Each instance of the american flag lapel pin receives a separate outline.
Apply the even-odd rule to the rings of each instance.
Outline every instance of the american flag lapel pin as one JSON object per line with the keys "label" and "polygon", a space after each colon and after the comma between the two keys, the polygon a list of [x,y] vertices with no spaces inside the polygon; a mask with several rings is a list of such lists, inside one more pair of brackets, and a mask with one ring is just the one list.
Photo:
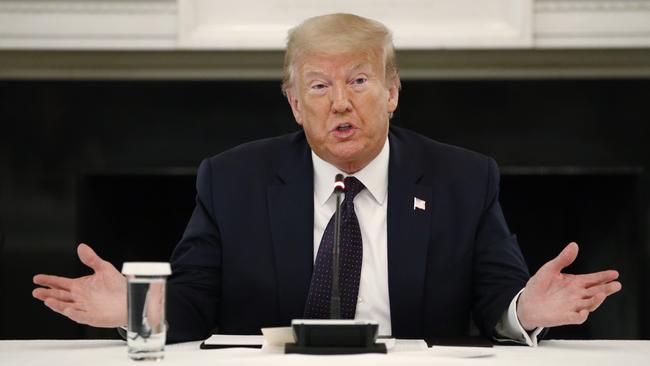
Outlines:
{"label": "american flag lapel pin", "polygon": [[419,209],[424,211],[425,209],[426,211],[426,201],[423,200],[416,197],[414,197],[414,206],[413,208],[414,210]]}

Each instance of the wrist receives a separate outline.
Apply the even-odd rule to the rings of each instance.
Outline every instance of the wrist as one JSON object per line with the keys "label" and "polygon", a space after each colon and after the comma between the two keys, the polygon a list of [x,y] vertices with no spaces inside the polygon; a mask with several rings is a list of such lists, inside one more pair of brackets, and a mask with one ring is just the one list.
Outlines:
{"label": "wrist", "polygon": [[526,295],[526,289],[524,289],[519,297],[517,301],[516,312],[517,318],[520,324],[525,331],[530,332],[538,327],[531,321],[529,316],[530,311],[528,309]]}

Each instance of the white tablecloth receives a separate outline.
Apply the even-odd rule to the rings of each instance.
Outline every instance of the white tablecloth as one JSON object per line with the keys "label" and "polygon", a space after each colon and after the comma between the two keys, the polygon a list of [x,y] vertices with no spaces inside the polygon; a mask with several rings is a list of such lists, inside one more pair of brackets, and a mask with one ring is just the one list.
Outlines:
{"label": "white tablecloth", "polygon": [[[379,366],[384,365],[508,365],[527,366],[542,365],[546,366],[581,365],[591,366],[608,365],[624,366],[637,365],[650,366],[650,341],[611,341],[607,340],[587,341],[546,340],[537,348],[517,346],[497,346],[490,350],[491,355],[471,358],[449,355],[452,351],[456,352],[463,349],[444,347],[436,347],[420,352],[393,352],[386,355],[323,356],[287,355],[254,349],[237,348],[214,350],[199,350],[199,342],[191,342],[167,346],[164,359],[161,365],[292,365],[326,365],[330,366],[361,365]],[[128,357],[125,342],[113,340],[31,340],[27,341],[0,341],[0,366],[63,365],[67,366],[84,365],[94,366],[109,365],[135,365]],[[465,356],[477,355],[471,348]]]}

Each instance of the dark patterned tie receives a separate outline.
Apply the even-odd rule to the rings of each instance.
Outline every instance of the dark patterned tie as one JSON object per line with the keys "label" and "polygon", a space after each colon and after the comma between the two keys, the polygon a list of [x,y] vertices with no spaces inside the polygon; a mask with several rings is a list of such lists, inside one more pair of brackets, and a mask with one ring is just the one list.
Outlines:
{"label": "dark patterned tie", "polygon": [[[340,273],[341,319],[354,319],[356,310],[363,254],[361,233],[353,202],[355,196],[366,187],[355,177],[346,177],[345,182],[345,197],[341,205],[340,258]],[[305,310],[305,319],[330,319],[331,286],[332,282],[332,254],[334,242],[334,214],[324,232],[319,248],[315,263]]]}

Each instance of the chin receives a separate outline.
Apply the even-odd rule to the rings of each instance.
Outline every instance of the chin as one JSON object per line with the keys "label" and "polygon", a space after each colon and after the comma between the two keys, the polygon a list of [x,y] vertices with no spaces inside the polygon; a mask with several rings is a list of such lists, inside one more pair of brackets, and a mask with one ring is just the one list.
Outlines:
{"label": "chin", "polygon": [[338,157],[342,159],[353,159],[357,157],[361,156],[366,147],[358,141],[349,141],[347,142],[337,143],[329,150],[333,155]]}
{"label": "chin", "polygon": [[353,166],[359,163],[362,159],[364,149],[356,144],[352,146],[338,146],[335,148],[329,150],[334,162],[336,162],[336,165],[340,167],[343,166]]}

